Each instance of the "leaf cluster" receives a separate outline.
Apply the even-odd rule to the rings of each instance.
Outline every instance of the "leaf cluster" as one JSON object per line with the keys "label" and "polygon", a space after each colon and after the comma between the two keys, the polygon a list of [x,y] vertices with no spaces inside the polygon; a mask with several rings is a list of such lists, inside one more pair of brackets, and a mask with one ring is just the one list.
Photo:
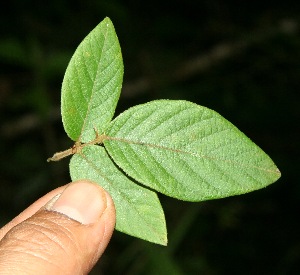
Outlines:
{"label": "leaf cluster", "polygon": [[62,119],[66,133],[75,143],[73,147],[65,151],[56,153],[50,160],[57,160],[69,155],[73,155],[70,164],[71,180],[88,179],[96,182],[110,193],[115,203],[117,215],[116,229],[120,231],[139,238],[163,245],[167,245],[167,233],[164,213],[155,191],[181,200],[198,201],[221,198],[250,192],[265,187],[280,178],[280,172],[268,155],[264,152],[232,124],[216,112],[205,107],[184,100],[156,100],[130,108],[114,119],[114,114],[121,90],[124,70],[120,45],[112,23],[109,18],[105,18],[79,45],[68,65],[62,85],[61,104]]}

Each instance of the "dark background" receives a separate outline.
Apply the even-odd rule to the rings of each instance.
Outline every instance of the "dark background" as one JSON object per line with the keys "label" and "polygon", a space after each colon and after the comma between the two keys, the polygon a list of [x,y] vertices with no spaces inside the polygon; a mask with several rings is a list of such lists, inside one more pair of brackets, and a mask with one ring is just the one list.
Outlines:
{"label": "dark background", "polygon": [[60,116],[60,87],[67,64],[79,43],[105,16],[109,16],[115,25],[123,53],[125,72],[123,89],[117,110],[117,114],[131,106],[151,100],[164,98],[189,100],[217,111],[239,128],[269,154],[282,172],[282,178],[268,188],[244,195],[219,200],[196,203],[183,202],[160,196],[166,214],[169,236],[169,247],[162,247],[116,232],[100,263],[91,274],[300,274],[300,255],[299,206],[300,186],[298,178],[299,149],[300,27],[300,1],[227,1],[215,0],[197,1],[193,0],[177,1],[75,1],[57,0],[45,2],[11,0],[0,8],[0,162],[0,225],[3,225],[40,196],[56,187],[69,182],[68,160],[49,164],[45,160],[55,152],[72,146],[63,129]]}

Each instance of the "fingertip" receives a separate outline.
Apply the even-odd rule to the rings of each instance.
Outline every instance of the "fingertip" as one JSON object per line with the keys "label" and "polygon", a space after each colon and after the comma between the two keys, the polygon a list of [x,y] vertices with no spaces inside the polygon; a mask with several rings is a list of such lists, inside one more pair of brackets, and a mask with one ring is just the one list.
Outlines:
{"label": "fingertip", "polygon": [[[105,211],[108,206],[108,200],[111,200],[110,196],[105,190],[95,183],[87,180],[82,180],[70,183],[64,191],[60,194],[56,196],[46,205],[46,210],[58,212],[67,216],[72,219],[77,221],[83,224],[91,224],[97,222],[101,217]],[[110,202],[109,207],[113,207]]]}
{"label": "fingertip", "polygon": [[[103,253],[109,242],[115,226],[115,210],[113,201],[108,193],[97,184],[87,180],[81,180],[69,184],[61,193],[57,194],[43,207],[33,215],[16,226],[8,232],[2,243],[0,257],[3,261],[0,265],[0,274],[2,269],[3,265],[7,261],[17,268],[26,270],[28,263],[32,263],[31,268],[35,270],[35,274],[41,274],[46,272],[50,274],[58,274],[63,271],[61,274],[75,274],[80,270],[85,274],[91,269]],[[13,250],[27,252],[20,257],[19,253],[12,253]],[[44,263],[55,263],[55,265],[49,264]]]}

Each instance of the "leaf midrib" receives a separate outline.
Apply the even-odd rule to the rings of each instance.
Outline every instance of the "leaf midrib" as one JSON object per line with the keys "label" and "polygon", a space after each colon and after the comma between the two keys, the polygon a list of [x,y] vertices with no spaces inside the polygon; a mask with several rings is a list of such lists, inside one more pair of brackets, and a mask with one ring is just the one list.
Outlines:
{"label": "leaf midrib", "polygon": [[104,141],[104,145],[106,140],[111,141],[121,142],[129,144],[137,145],[159,149],[169,151],[176,153],[178,153],[190,155],[196,157],[202,158],[214,161],[220,161],[230,163],[235,165],[239,167],[252,168],[274,174],[279,176],[280,174],[279,170],[278,169],[274,170],[269,169],[258,166],[252,165],[243,165],[236,161],[228,159],[223,159],[206,155],[201,155],[194,152],[186,151],[179,149],[172,148],[157,144],[131,140],[123,138],[121,138],[106,136],[105,140]]}
{"label": "leaf midrib", "polygon": [[90,99],[88,103],[88,107],[87,110],[80,133],[80,135],[78,139],[78,141],[81,141],[82,135],[84,131],[88,116],[90,112],[90,109],[92,104],[93,98],[95,94],[95,84],[96,86],[95,80],[101,72],[100,67],[102,66],[102,62],[101,62],[104,50],[105,47],[107,42],[108,27],[107,25],[104,35],[104,43],[102,48],[101,51],[100,57],[97,68],[97,72],[94,79],[93,80],[92,93],[91,91]]}

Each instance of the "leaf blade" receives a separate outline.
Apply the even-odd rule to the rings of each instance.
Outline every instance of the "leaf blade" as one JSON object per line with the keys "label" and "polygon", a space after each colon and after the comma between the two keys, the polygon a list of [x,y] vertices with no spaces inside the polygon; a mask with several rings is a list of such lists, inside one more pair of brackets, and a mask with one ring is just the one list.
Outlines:
{"label": "leaf blade", "polygon": [[117,230],[145,240],[163,245],[167,245],[167,235],[164,214],[156,193],[135,184],[119,171],[110,159],[103,147],[94,145],[90,145],[83,148],[82,152],[73,156],[70,162],[70,173],[73,181],[85,178],[96,182],[110,193],[115,204],[117,217],[116,222],[116,228]]}
{"label": "leaf blade", "polygon": [[245,193],[262,188],[280,178],[280,172],[270,158],[256,145],[233,125],[217,113],[207,108],[185,101],[158,100],[130,108],[113,120],[106,131],[108,138],[104,142],[105,147],[116,163],[130,176],[141,183],[169,196],[184,200],[197,201],[219,198]]}
{"label": "leaf blade", "polygon": [[71,59],[66,71],[62,85],[61,102],[61,107],[62,119],[65,131],[72,140],[83,142],[89,142],[95,138],[95,129],[102,133],[112,118],[119,98],[122,84],[123,74],[123,65],[121,51],[117,36],[115,32],[113,24],[109,18],[105,18],[99,25],[94,28],[79,45]]}

